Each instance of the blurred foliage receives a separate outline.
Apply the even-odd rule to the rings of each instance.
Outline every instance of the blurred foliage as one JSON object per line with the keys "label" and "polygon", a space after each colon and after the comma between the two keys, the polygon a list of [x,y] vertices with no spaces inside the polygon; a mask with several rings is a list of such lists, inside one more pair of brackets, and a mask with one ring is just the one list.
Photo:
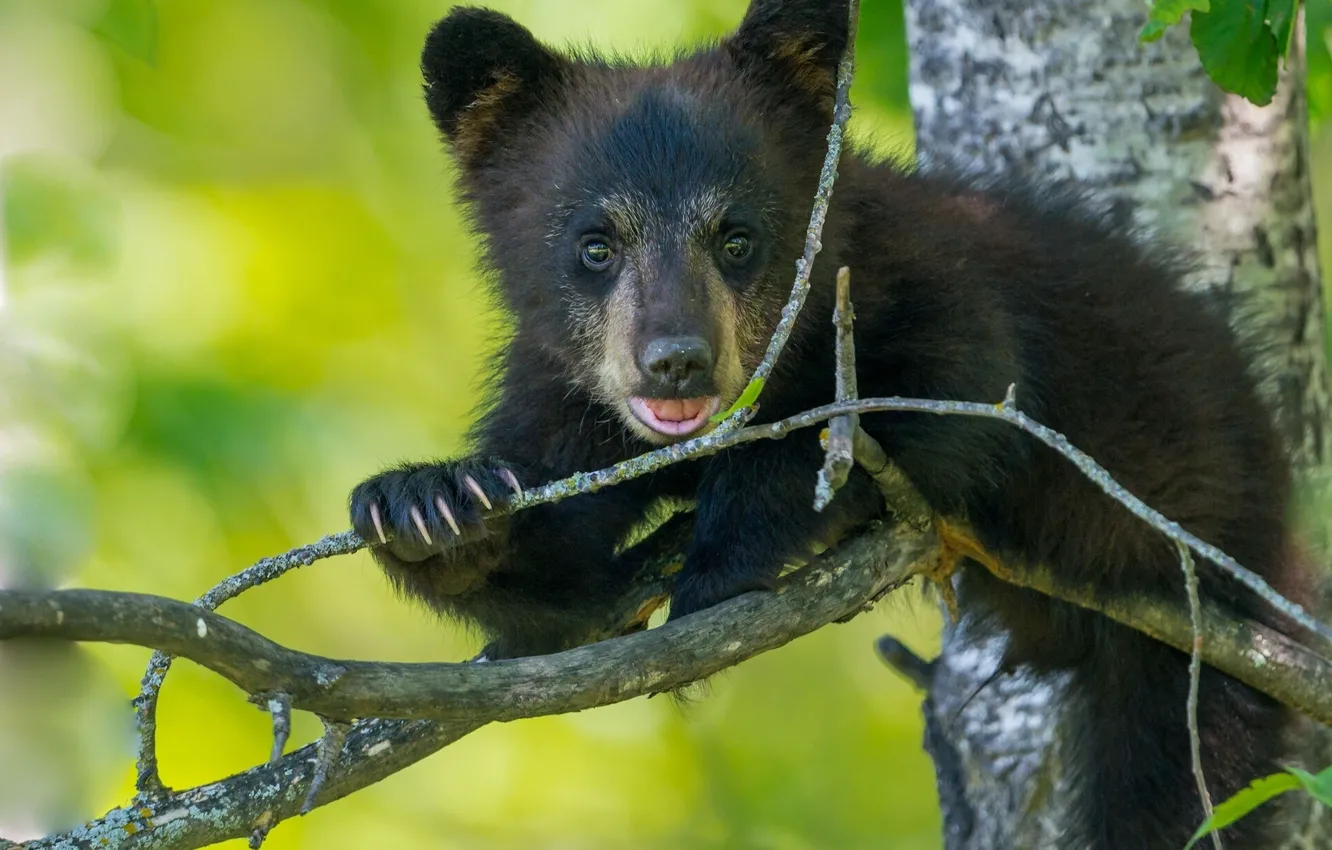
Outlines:
{"label": "blurred foliage", "polygon": [[[416,61],[423,34],[448,4],[430,0],[0,0],[0,209],[7,257],[0,254],[0,585],[76,584],[192,597],[253,560],[346,527],[345,494],[366,474],[390,462],[455,452],[491,354],[494,322],[474,266],[474,245],[451,198],[448,165],[420,101]],[[848,625],[828,629],[714,679],[707,697],[682,710],[667,700],[642,700],[576,715],[487,727],[410,770],[274,831],[271,848],[382,846],[484,848],[935,848],[940,839],[932,769],[922,751],[918,696],[874,658],[872,640],[889,629],[932,654],[938,625],[930,605],[900,596]],[[120,646],[45,650],[6,644],[0,657],[0,834],[13,839],[55,830],[125,801],[133,788],[129,708],[148,653]],[[322,654],[368,659],[429,660],[465,658],[478,639],[397,601],[365,555],[321,563],[228,605],[226,612],[283,643]],[[268,722],[225,680],[182,662],[163,692],[160,747],[165,781],[176,787],[216,779],[266,758]],[[547,39],[643,53],[722,34],[740,18],[745,0],[491,0]],[[897,3],[864,4],[852,133],[889,150],[910,150],[902,21]],[[1322,3],[1310,5],[1311,99],[1320,116],[1332,108]],[[1332,133],[1316,139],[1320,201],[1331,202]],[[294,745],[314,738],[316,723],[298,715]]]}

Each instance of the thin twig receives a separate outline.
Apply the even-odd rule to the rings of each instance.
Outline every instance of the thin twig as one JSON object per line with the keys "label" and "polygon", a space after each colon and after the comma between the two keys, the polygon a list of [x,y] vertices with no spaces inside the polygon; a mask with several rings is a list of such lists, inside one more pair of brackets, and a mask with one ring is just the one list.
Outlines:
{"label": "thin twig", "polygon": [[273,727],[273,743],[269,761],[277,761],[282,757],[291,731],[291,699],[289,695],[283,692],[278,692],[268,697],[266,701],[267,709],[271,716]]}
{"label": "thin twig", "polygon": [[[1090,456],[1073,446],[1064,435],[1034,420],[1016,407],[1012,385],[1000,404],[891,397],[869,398],[828,404],[774,423],[746,427],[737,431],[714,433],[655,451],[595,473],[576,476],[559,483],[561,492],[588,492],[662,469],[679,459],[707,456],[723,449],[761,439],[778,438],[844,414],[893,411],[965,416],[1003,421],[1021,429],[1060,454],[1105,493],[1172,541],[1183,544],[1244,584],[1274,608],[1325,640],[1332,641],[1332,629],[1280,594],[1263,579],[1217,547],[1205,542],[1146,504],[1121,485]],[[547,488],[536,488],[524,500],[516,500],[513,509],[563,497],[549,497]]]}
{"label": "thin twig", "polygon": [[[1188,596],[1192,643],[1189,668],[1189,686],[1186,707],[1187,726],[1189,737],[1192,768],[1199,793],[1205,820],[1213,816],[1213,806],[1202,765],[1200,739],[1197,716],[1203,642],[1198,578],[1192,556],[1187,546],[1176,542]],[[1224,850],[1219,833],[1213,831],[1212,838],[1215,850]]]}
{"label": "thin twig", "polygon": [[822,248],[822,233],[830,204],[848,122],[852,111],[849,97],[855,68],[855,42],[858,30],[859,0],[849,0],[847,45],[838,66],[833,123],[828,134],[827,150],[821,170],[802,255],[797,262],[797,273],[788,302],[783,308],[780,319],[770,339],[768,348],[750,380],[749,387],[757,385],[760,391],[773,370],[792,333],[810,289],[810,280],[816,255]]}
{"label": "thin twig", "polygon": [[[659,449],[595,472],[578,474],[542,487],[533,488],[504,506],[498,506],[493,514],[508,513],[582,493],[589,493],[660,470],[679,461],[709,455],[730,447],[764,439],[782,438],[794,432],[846,414],[893,411],[966,416],[1004,421],[1036,437],[1068,460],[1105,493],[1173,541],[1184,544],[1235,577],[1276,608],[1312,632],[1332,641],[1332,629],[1315,619],[1296,604],[1284,598],[1259,577],[1220,550],[1193,535],[1141,501],[1116,482],[1108,472],[1059,433],[1031,419],[1014,405],[1012,386],[1001,404],[886,397],[835,402],[773,423],[714,433]],[[357,550],[365,545],[353,531],[327,537],[314,546],[323,546],[320,557]],[[308,556],[309,546],[265,561],[280,564]],[[731,415],[738,422],[744,421],[747,415],[743,409]],[[857,457],[865,446],[857,440]]]}
{"label": "thin twig", "polygon": [[161,686],[170,667],[172,657],[159,651],[153,652],[142,680],[140,693],[133,701],[139,734],[138,751],[136,761],[136,789],[139,794],[149,798],[160,796],[169,790],[161,782],[156,754],[156,708]]}
{"label": "thin twig", "polygon": [[898,465],[890,460],[881,445],[858,427],[853,434],[853,453],[856,463],[873,478],[893,515],[894,521],[906,524],[918,530],[926,528],[931,524],[934,513],[923,496]]}
{"label": "thin twig", "polygon": [[324,727],[324,732],[318,745],[318,757],[315,774],[300,810],[302,816],[315,809],[317,799],[329,777],[334,764],[343,752],[351,727],[349,723],[321,717]]}
{"label": "thin twig", "polygon": [[[1296,603],[1286,599],[1259,576],[1220,549],[1195,536],[1133,495],[1087,454],[1073,446],[1064,435],[1030,418],[1014,404],[1014,387],[1010,386],[1004,400],[1000,404],[891,397],[882,397],[834,402],[773,423],[732,430],[722,430],[656,450],[593,473],[581,473],[551,484],[532,489],[495,513],[510,512],[600,489],[655,472],[677,462],[714,454],[724,449],[762,439],[782,438],[793,432],[844,415],[892,411],[951,415],[1000,420],[1021,429],[1063,456],[1102,491],[1171,540],[1183,544],[1244,584],[1271,606],[1325,640],[1332,641],[1332,628],[1317,620]],[[744,409],[731,414],[733,419],[741,422]]]}
{"label": "thin twig", "polygon": [[[856,399],[858,395],[854,338],[854,312],[850,296],[850,269],[844,266],[838,272],[833,322],[836,332],[835,399],[840,402]],[[818,474],[815,491],[814,510],[820,512],[831,502],[835,494],[845,483],[854,463],[853,440],[859,419],[854,413],[833,418],[829,424],[825,462]]]}
{"label": "thin twig", "polygon": [[1185,545],[1242,583],[1274,608],[1325,640],[1332,641],[1332,628],[1313,617],[1301,606],[1285,598],[1263,579],[1218,548],[1202,540],[1149,506],[1131,493],[1089,456],[1075,447],[1060,433],[1031,419],[1013,405],[1011,385],[1008,396],[999,405],[971,402],[941,401],[895,397],[867,398],[851,402],[835,402],[774,423],[746,428],[734,435],[734,445],[769,436],[780,437],[848,412],[864,413],[894,411],[966,416],[1004,421],[1019,428],[1053,449],[1070,462],[1100,489],[1139,518],[1171,540]]}
{"label": "thin twig", "polygon": [[[352,531],[325,536],[314,543],[293,549],[280,555],[263,558],[250,567],[220,582],[195,601],[195,605],[204,610],[213,611],[223,603],[248,590],[277,578],[298,567],[307,566],[322,559],[354,552],[364,547],[364,542]],[[136,790],[146,798],[158,797],[167,790],[161,782],[156,758],[156,710],[161,688],[172,661],[171,656],[161,652],[153,652],[141,683],[140,693],[133,701],[140,736],[136,770]]]}

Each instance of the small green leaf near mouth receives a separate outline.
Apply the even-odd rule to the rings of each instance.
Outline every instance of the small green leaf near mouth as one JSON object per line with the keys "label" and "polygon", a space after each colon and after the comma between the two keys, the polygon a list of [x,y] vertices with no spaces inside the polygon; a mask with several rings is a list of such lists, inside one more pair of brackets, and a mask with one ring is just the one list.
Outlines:
{"label": "small green leaf near mouth", "polygon": [[723,421],[736,412],[753,404],[762,391],[766,380],[761,377],[757,377],[749,383],[741,394],[733,404],[725,410],[715,414],[709,418],[709,422],[715,423]]}

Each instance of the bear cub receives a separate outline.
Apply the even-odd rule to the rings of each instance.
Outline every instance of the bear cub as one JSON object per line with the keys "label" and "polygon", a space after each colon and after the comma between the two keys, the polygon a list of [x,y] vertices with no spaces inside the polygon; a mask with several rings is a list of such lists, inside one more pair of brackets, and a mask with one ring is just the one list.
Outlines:
{"label": "bear cub", "polygon": [[[646,65],[554,51],[501,13],[457,7],[430,32],[422,57],[426,105],[457,165],[457,182],[512,329],[465,457],[395,467],[360,484],[351,496],[351,520],[395,585],[441,612],[484,630],[492,659],[557,651],[588,640],[635,571],[620,545],[663,498],[695,501],[693,531],[670,605],[675,620],[746,591],[771,589],[782,567],[881,515],[881,495],[860,469],[821,514],[811,504],[822,453],[815,428],[780,441],[760,441],[601,491],[495,518],[484,514],[523,488],[602,467],[699,433],[738,396],[763,352],[789,293],[833,114],[836,69],[849,37],[846,0],[753,0],[737,31],[717,43]],[[761,400],[760,423],[832,401],[834,270],[852,268],[860,393],[995,402],[1015,383],[1022,408],[1098,459],[1131,492],[1279,586],[1286,585],[1288,473],[1280,441],[1223,317],[1181,287],[1178,265],[1066,191],[912,171],[877,161],[852,146],[843,157],[806,308]],[[1071,672],[1064,751],[1076,796],[1063,847],[1180,848],[1202,819],[1185,730],[1186,656],[1096,615],[1001,583],[977,566],[961,567],[959,596],[962,613],[1007,635],[1007,665]],[[1103,495],[1054,453],[1002,422],[879,412],[860,419],[940,514],[965,517],[989,550],[1004,559],[1047,565],[1075,584],[1183,599],[1174,546]],[[1208,667],[1202,677],[1199,711],[1206,775],[1218,800],[1279,767],[1291,716],[1277,703]],[[1202,563],[1203,592],[1254,617],[1261,609]],[[1227,831],[1230,848],[1266,846],[1271,820],[1261,811]]]}

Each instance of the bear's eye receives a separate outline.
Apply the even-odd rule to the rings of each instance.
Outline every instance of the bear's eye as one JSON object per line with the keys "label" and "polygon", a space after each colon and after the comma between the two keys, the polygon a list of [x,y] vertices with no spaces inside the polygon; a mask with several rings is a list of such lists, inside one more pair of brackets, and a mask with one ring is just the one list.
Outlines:
{"label": "bear's eye", "polygon": [[604,238],[599,236],[588,236],[581,241],[580,256],[583,263],[588,269],[595,271],[602,271],[609,267],[615,257],[615,252]]}
{"label": "bear's eye", "polygon": [[740,230],[727,236],[723,244],[722,249],[727,258],[735,262],[743,261],[751,255],[752,251],[751,241],[748,235]]}

